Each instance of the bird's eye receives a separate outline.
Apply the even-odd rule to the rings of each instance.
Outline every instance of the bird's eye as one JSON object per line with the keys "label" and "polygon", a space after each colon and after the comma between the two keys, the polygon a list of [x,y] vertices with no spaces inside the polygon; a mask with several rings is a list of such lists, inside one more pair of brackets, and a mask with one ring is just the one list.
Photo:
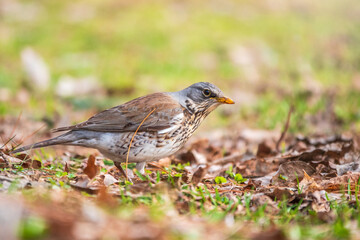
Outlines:
{"label": "bird's eye", "polygon": [[211,95],[211,91],[209,89],[205,89],[204,88],[203,93],[205,97],[209,97]]}

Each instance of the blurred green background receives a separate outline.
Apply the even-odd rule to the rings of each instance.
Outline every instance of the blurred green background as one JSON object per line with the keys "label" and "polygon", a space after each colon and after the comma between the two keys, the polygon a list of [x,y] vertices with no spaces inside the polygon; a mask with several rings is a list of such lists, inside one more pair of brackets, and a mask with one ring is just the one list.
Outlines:
{"label": "blurred green background", "polygon": [[[240,126],[271,129],[281,129],[291,104],[296,105],[290,128],[291,132],[310,132],[314,131],[329,132],[348,130],[360,131],[360,5],[357,0],[329,1],[291,0],[205,1],[152,1],[90,0],[73,1],[20,0],[0,0],[0,113],[2,117],[23,115],[39,121],[45,117],[51,121],[71,111],[85,114],[72,122],[89,117],[88,111],[95,112],[105,108],[120,104],[135,97],[154,92],[179,90],[195,82],[206,81],[215,83],[229,96],[235,99],[237,105],[222,107],[207,123],[207,127]],[[49,84],[36,83],[36,76]]]}

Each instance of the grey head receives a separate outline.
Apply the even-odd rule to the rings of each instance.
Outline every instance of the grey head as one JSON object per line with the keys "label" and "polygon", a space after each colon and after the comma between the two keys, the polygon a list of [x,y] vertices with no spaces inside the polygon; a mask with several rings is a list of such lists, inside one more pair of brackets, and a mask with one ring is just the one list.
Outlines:
{"label": "grey head", "polygon": [[216,108],[218,106],[222,104],[234,104],[233,100],[225,96],[219,88],[212,84],[207,82],[198,82],[180,91],[176,92],[170,93],[174,98],[178,100],[181,105],[186,108],[192,113],[201,112],[205,113],[206,115]]}

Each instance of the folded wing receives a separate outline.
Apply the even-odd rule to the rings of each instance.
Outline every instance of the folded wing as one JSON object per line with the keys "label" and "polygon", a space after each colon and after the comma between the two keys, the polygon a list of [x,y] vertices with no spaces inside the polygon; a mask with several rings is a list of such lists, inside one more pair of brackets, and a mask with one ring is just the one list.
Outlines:
{"label": "folded wing", "polygon": [[54,132],[74,130],[82,130],[114,132],[134,132],[147,115],[154,109],[156,110],[145,120],[138,131],[159,131],[171,127],[172,117],[177,116],[183,113],[183,107],[169,95],[165,93],[155,93],[153,94],[138,98],[123,104],[103,111],[95,115],[86,121],[72,126],[58,128],[53,130]]}

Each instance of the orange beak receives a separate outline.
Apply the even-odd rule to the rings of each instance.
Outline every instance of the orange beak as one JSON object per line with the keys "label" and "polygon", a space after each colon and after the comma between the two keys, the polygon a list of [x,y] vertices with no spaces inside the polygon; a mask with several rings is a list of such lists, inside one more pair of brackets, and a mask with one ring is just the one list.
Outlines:
{"label": "orange beak", "polygon": [[221,103],[226,104],[232,104],[236,103],[231,99],[226,97],[217,97],[216,100]]}

